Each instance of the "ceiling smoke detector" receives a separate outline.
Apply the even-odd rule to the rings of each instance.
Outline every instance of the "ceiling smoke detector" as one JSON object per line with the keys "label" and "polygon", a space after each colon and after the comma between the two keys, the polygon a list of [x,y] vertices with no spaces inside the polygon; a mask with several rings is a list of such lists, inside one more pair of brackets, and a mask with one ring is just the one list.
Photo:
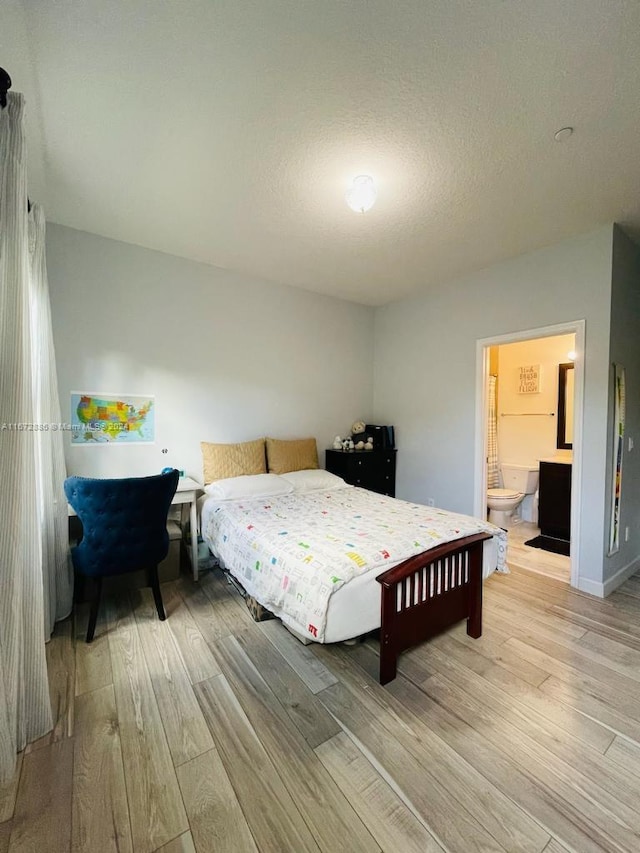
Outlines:
{"label": "ceiling smoke detector", "polygon": [[568,126],[558,130],[554,135],[554,139],[558,142],[563,142],[567,140],[572,135],[574,131],[573,127]]}

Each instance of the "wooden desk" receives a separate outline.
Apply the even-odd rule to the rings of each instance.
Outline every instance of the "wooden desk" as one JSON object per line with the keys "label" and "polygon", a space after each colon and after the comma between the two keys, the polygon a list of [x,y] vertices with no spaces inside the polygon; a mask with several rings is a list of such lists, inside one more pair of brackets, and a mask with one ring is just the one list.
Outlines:
{"label": "wooden desk", "polygon": [[[198,533],[196,503],[199,490],[203,487],[194,480],[188,477],[179,478],[177,489],[171,502],[174,505],[180,505],[184,510],[188,505],[189,510],[191,542],[190,555],[194,581],[198,581]],[[68,504],[68,516],[76,516],[75,510]]]}
{"label": "wooden desk", "polygon": [[190,547],[193,579],[198,581],[198,530],[196,504],[198,492],[203,487],[198,483],[189,477],[179,478],[177,489],[171,504],[176,505],[180,505],[184,507],[189,504],[190,524],[191,548]]}

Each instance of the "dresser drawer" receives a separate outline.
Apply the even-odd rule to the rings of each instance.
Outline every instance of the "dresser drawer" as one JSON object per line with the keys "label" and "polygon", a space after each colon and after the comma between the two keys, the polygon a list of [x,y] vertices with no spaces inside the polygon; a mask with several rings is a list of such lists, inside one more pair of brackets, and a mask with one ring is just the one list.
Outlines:
{"label": "dresser drawer", "polygon": [[326,466],[327,470],[343,478],[347,482],[353,485],[391,496],[395,496],[395,484],[396,450],[366,451],[344,451],[326,450]]}

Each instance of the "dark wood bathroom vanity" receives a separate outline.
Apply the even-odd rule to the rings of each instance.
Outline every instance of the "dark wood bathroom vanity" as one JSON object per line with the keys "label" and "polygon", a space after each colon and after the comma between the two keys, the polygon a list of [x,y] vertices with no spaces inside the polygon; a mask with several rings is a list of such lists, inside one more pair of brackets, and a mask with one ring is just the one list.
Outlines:
{"label": "dark wood bathroom vanity", "polygon": [[570,542],[571,510],[571,488],[572,462],[541,460],[539,468],[539,503],[538,512],[541,535],[564,540]]}

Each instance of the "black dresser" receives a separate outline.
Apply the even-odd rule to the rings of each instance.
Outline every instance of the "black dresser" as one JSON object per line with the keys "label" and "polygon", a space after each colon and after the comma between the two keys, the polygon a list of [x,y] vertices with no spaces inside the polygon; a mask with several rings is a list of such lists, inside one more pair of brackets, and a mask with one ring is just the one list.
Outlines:
{"label": "black dresser", "polygon": [[326,469],[331,472],[343,478],[347,483],[393,497],[395,494],[396,449],[390,449],[367,451],[347,451],[326,449]]}

